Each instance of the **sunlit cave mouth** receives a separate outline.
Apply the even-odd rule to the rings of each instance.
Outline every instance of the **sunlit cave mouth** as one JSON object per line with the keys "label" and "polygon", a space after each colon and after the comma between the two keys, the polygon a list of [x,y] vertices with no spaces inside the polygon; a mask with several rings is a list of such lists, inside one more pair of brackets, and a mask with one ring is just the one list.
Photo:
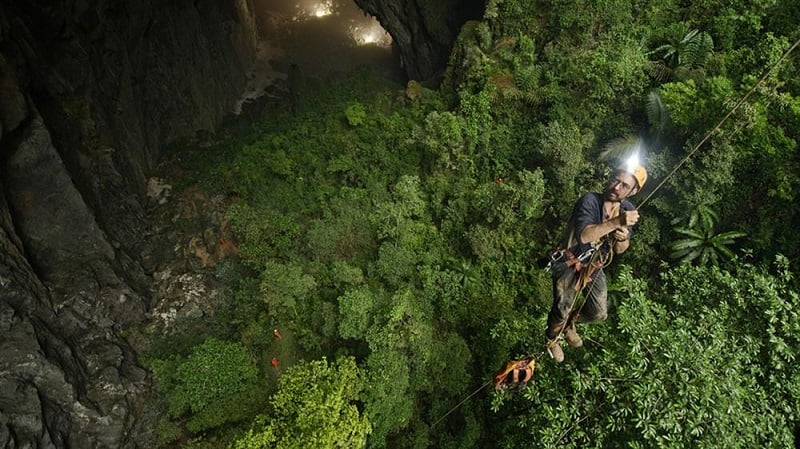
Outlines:
{"label": "sunlit cave mouth", "polygon": [[291,66],[298,69],[302,75],[323,78],[337,77],[361,67],[368,67],[391,79],[402,81],[403,76],[398,58],[392,52],[392,39],[375,18],[366,14],[351,0],[255,0],[254,5],[260,36],[258,60],[249,74],[248,86],[235,108],[236,113],[241,112],[242,105],[261,97],[285,80]]}
{"label": "sunlit cave mouth", "polygon": [[[328,26],[334,33],[334,38],[343,36],[335,36],[337,29],[341,31],[346,29],[347,35],[351,39],[351,43],[358,45],[376,45],[382,47],[390,47],[392,42],[391,36],[383,29],[378,21],[360,11],[352,0],[328,0],[324,1],[311,1],[294,3],[294,14],[292,18],[292,22],[311,22],[311,27],[316,19],[328,18],[332,23],[328,25],[323,24],[320,26]],[[271,3],[275,4],[288,2],[277,0],[262,0],[264,4]]]}

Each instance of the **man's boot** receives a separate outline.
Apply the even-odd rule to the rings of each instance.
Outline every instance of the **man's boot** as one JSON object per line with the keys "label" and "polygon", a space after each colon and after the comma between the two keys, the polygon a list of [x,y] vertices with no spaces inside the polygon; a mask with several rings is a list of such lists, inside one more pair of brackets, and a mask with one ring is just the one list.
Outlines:
{"label": "man's boot", "polygon": [[570,346],[577,348],[582,347],[583,343],[582,339],[576,330],[576,326],[574,321],[570,320],[566,327],[564,331],[564,336]]}
{"label": "man's boot", "polygon": [[559,339],[547,340],[547,350],[552,359],[556,362],[560,363],[564,361],[564,353],[559,343]]}

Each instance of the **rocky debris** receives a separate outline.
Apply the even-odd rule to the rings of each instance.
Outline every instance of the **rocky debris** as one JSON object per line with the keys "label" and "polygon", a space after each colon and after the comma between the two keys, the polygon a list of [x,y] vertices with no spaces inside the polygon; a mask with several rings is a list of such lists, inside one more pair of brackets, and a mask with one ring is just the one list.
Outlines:
{"label": "rocky debris", "polygon": [[[152,308],[148,314],[147,333],[152,335],[167,336],[177,332],[176,323],[213,317],[217,297],[218,283],[215,277],[215,267],[222,259],[237,255],[236,239],[231,230],[225,213],[234,199],[223,195],[208,196],[196,186],[190,186],[178,194],[171,196],[165,202],[155,197],[152,211],[155,233],[152,237],[146,256],[154,270],[154,292]],[[172,190],[170,185],[163,184],[164,188]],[[170,252],[165,252],[164,248],[171,248]]]}
{"label": "rocky debris", "polygon": [[152,177],[147,179],[147,196],[150,201],[155,201],[157,204],[162,205],[166,203],[171,195],[172,191],[172,186],[167,184],[164,180],[156,177]]}
{"label": "rocky debris", "polygon": [[255,63],[250,70],[246,73],[247,79],[247,83],[244,91],[239,99],[234,106],[233,113],[237,115],[241,114],[243,107],[246,103],[252,102],[268,94],[269,88],[279,87],[281,83],[287,80],[287,73],[281,71],[273,67],[273,61],[285,56],[283,50],[268,42],[261,41],[257,46]]}

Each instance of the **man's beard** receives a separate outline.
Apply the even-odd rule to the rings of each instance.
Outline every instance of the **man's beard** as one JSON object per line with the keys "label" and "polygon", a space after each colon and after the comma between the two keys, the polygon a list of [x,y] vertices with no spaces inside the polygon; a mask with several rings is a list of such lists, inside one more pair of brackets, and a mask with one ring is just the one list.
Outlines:
{"label": "man's beard", "polygon": [[625,198],[621,198],[612,192],[607,190],[604,195],[604,199],[607,201],[614,202],[620,202]]}

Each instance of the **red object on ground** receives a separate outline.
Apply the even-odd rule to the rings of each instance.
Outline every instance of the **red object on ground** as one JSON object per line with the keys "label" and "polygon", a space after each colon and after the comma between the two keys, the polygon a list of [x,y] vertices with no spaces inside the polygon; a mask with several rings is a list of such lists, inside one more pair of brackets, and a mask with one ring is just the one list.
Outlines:
{"label": "red object on ground", "polygon": [[278,330],[279,329],[274,329],[273,334],[274,332],[275,338],[276,336],[278,340],[280,340],[282,339],[282,335],[281,334]]}
{"label": "red object on ground", "polygon": [[278,361],[276,357],[273,357],[271,361],[272,366],[276,369],[278,369],[278,365],[279,365]]}
{"label": "red object on ground", "polygon": [[238,254],[239,251],[237,246],[232,242],[227,240],[223,237],[222,236],[219,240],[219,242],[220,246],[231,253],[236,254]]}

